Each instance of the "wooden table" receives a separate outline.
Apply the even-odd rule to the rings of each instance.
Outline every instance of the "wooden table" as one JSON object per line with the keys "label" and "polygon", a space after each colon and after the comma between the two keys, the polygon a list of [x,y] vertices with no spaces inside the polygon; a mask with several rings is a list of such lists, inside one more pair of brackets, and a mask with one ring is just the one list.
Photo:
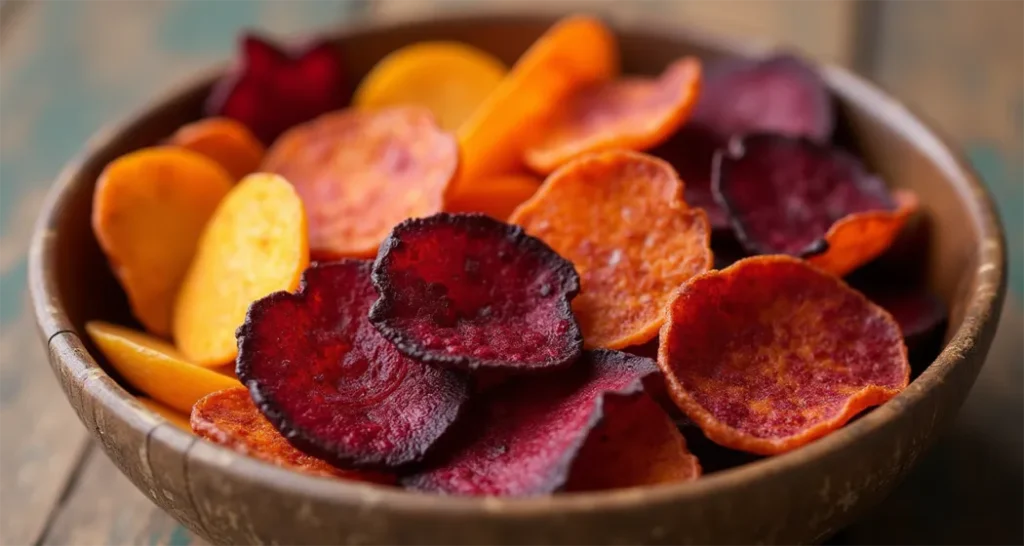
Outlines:
{"label": "wooden table", "polygon": [[[0,544],[198,544],[203,542],[146,500],[91,441],[65,401],[47,365],[27,303],[25,257],[33,220],[49,185],[60,168],[95,130],[196,70],[231,54],[237,29],[254,26],[280,35],[307,32],[353,17],[379,17],[464,8],[464,1],[403,0],[370,2],[277,1],[205,2],[150,1],[6,2],[0,8],[0,346]],[[1000,331],[988,362],[956,424],[890,499],[870,516],[831,539],[831,543],[1022,543],[1024,441],[1021,334],[1024,322],[1022,141],[1024,106],[1022,35],[1024,5],[1020,2],[832,2],[689,2],[667,1],[600,3],[595,8],[628,18],[633,12],[652,11],[716,30],[749,33],[780,41],[819,58],[852,66],[923,110],[959,141],[998,199],[1012,251],[1011,287]],[[527,1],[550,8],[552,2]],[[570,8],[590,7],[577,1]]]}

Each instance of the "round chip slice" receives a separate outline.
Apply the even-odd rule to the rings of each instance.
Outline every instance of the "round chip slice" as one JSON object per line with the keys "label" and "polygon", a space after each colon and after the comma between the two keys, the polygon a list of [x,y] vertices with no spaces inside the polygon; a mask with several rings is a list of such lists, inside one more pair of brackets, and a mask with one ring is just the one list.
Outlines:
{"label": "round chip slice", "polygon": [[841,276],[881,254],[890,246],[918,204],[910,192],[900,192],[894,200],[881,179],[867,173],[860,161],[845,152],[801,138],[786,137],[774,134],[756,134],[732,140],[727,148],[716,154],[712,188],[719,202],[730,214],[737,238],[749,252],[756,254],[785,254],[808,258],[821,268]]}
{"label": "round chip slice", "polygon": [[541,133],[542,139],[525,151],[525,163],[538,172],[547,174],[579,155],[584,153],[618,149],[642,151],[659,144],[670,136],[686,119],[697,99],[700,87],[701,63],[696,58],[688,57],[672,63],[657,79],[627,78],[583,88],[570,97]]}
{"label": "round chip slice", "polygon": [[395,482],[395,476],[385,473],[348,470],[333,466],[323,460],[303,453],[290,444],[259,411],[253,403],[249,392],[242,387],[214,392],[197,402],[192,411],[190,421],[192,431],[199,436],[243,454],[286,468],[313,475],[389,484]]}
{"label": "round chip slice", "polygon": [[381,297],[370,310],[369,321],[404,354],[423,362],[464,369],[499,368],[511,371],[528,371],[568,365],[579,356],[583,340],[569,302],[579,291],[579,278],[571,265],[542,242],[525,234],[522,229],[479,214],[439,214],[427,218],[408,220],[396,226],[381,248],[373,269],[373,281]]}
{"label": "round chip slice", "polygon": [[430,111],[420,107],[396,107],[372,111],[347,110],[326,114],[309,123],[293,128],[279,138],[267,153],[262,169],[280,174],[292,183],[303,200],[308,214],[310,249],[318,259],[345,257],[373,257],[380,243],[394,225],[408,218],[426,216],[442,210],[445,190],[457,169],[458,150],[454,137],[439,130]]}
{"label": "round chip slice", "polygon": [[890,315],[839,279],[800,260],[785,256],[763,256],[744,259],[723,270],[709,272],[685,283],[667,309],[668,319],[661,332],[658,363],[666,376],[675,403],[716,443],[730,448],[766,455],[783,453],[813,441],[839,428],[863,410],[891,399],[908,384],[910,368],[900,329]]}
{"label": "round chip slice", "polygon": [[611,151],[583,156],[567,164],[548,178],[538,193],[513,213],[510,222],[523,226],[526,231],[544,241],[561,255],[572,261],[580,275],[582,291],[573,304],[587,347],[621,348],[644,343],[655,337],[664,319],[662,309],[680,284],[712,267],[713,261],[710,246],[710,230],[704,210],[688,207],[682,198],[683,185],[668,163],[651,156],[629,151]]}
{"label": "round chip slice", "polygon": [[370,279],[370,261],[344,260],[332,263],[312,265],[305,273],[298,293],[277,292],[253,303],[238,335],[237,375],[250,390],[259,408],[284,436],[304,451],[346,468],[391,468],[419,460],[455,419],[468,393],[468,380],[456,372],[435,368],[403,356],[367,322],[367,312],[377,296]]}
{"label": "round chip slice", "polygon": [[265,148],[242,122],[227,118],[206,118],[181,127],[169,139],[168,144],[191,150],[207,157],[223,167],[235,181],[257,170],[264,156]]}
{"label": "round chip slice", "polygon": [[353,98],[353,107],[370,109],[393,106],[416,105],[428,108],[434,114],[443,130],[456,131],[502,81],[507,71],[505,65],[491,54],[460,42],[431,41],[412,44],[393,52],[377,63],[363,79]]}

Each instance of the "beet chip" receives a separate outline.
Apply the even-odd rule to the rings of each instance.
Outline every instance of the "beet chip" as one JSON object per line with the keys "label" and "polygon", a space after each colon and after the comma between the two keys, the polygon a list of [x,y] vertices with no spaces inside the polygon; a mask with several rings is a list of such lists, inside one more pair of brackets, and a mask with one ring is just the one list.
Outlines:
{"label": "beet chip", "polygon": [[578,362],[568,369],[541,376],[522,376],[495,388],[466,413],[467,419],[453,428],[437,451],[438,459],[426,471],[403,479],[402,484],[414,489],[457,495],[520,496],[547,494],[561,489],[568,478],[574,460],[590,433],[602,421],[603,409],[611,400],[641,395],[643,377],[658,371],[651,360],[619,352],[600,350],[585,352]]}
{"label": "beet chip", "polygon": [[268,151],[261,170],[280,174],[292,183],[303,200],[308,215],[310,248],[315,258],[372,257],[392,227],[406,218],[430,215],[442,209],[444,193],[457,168],[458,148],[453,136],[440,130],[429,110],[421,107],[395,107],[371,111],[346,110],[323,115],[312,122],[290,129]]}
{"label": "beet chip", "polygon": [[593,491],[694,480],[701,475],[701,468],[697,458],[688,451],[686,441],[671,418],[649,396],[643,395],[635,398],[611,398],[605,401],[604,419],[590,434],[576,459],[565,487],[566,491]]}
{"label": "beet chip", "polygon": [[262,413],[297,447],[339,466],[365,468],[393,467],[418,460],[455,419],[469,389],[466,379],[454,372],[438,369],[402,356],[388,341],[381,337],[365,318],[376,294],[370,281],[370,262],[345,260],[333,263],[313,265],[305,273],[298,293],[277,292],[252,303],[245,323],[239,330],[238,378],[249,388]]}
{"label": "beet chip", "polygon": [[698,276],[683,286],[667,310],[669,318],[660,335],[659,364],[668,379],[670,391],[677,404],[714,442],[730,448],[766,455],[786,452],[821,437],[838,428],[866,408],[883,403],[899,393],[908,383],[910,368],[899,327],[888,313],[836,278],[798,259],[785,256],[762,256],[741,260],[728,268]]}
{"label": "beet chip", "polygon": [[515,372],[567,365],[579,357],[583,339],[568,302],[579,292],[579,278],[571,265],[542,242],[525,234],[522,229],[479,214],[458,214],[440,213],[424,219],[410,219],[396,226],[381,248],[373,269],[373,281],[381,297],[371,308],[369,321],[404,354],[420,361],[468,370],[499,368]]}
{"label": "beet chip", "polygon": [[228,117],[243,122],[264,144],[269,145],[283,132],[294,125],[308,121],[326,112],[340,108],[348,101],[345,76],[338,51],[329,41],[318,41],[309,43],[298,49],[287,51],[280,49],[262,37],[247,33],[240,41],[241,57],[239,64],[215,85],[205,105],[206,115],[212,117]]}
{"label": "beet chip", "polygon": [[570,98],[541,133],[545,137],[525,152],[525,162],[533,169],[541,173],[549,173],[582,153],[619,149],[643,151],[664,141],[685,121],[697,99],[700,86],[700,60],[688,57],[672,63],[658,79],[629,78],[585,88]]}
{"label": "beet chip", "polygon": [[894,241],[911,213],[916,209],[916,199],[908,192],[898,192],[896,200],[891,197],[882,179],[867,173],[858,159],[842,151],[799,138],[791,138],[768,134],[758,134],[735,140],[717,155],[713,188],[719,201],[730,214],[737,238],[749,252],[756,254],[785,254],[809,258],[820,267],[841,276],[883,253]]}
{"label": "beet chip", "polygon": [[705,214],[701,209],[688,208],[682,197],[683,185],[669,164],[650,155],[620,150],[585,155],[570,162],[549,177],[537,193],[515,211],[510,219],[572,261],[580,275],[582,291],[572,306],[582,328],[586,346],[618,349],[643,343],[655,337],[664,319],[663,308],[679,285],[714,265],[709,245],[710,231]]}
{"label": "beet chip", "polygon": [[666,161],[676,170],[684,184],[684,198],[690,206],[703,208],[713,229],[717,231],[730,229],[729,218],[725,211],[714,199],[711,182],[713,161],[716,150],[725,146],[726,140],[707,127],[691,121],[682,127],[666,142],[650,151],[649,153]]}
{"label": "beet chip", "polygon": [[701,95],[692,115],[692,121],[710,127],[723,138],[757,132],[778,133],[791,136],[802,136],[821,142],[829,140],[834,126],[834,107],[827,87],[815,69],[799,58],[789,55],[779,55],[762,59],[731,59],[712,64],[706,72]]}
{"label": "beet chip", "polygon": [[247,390],[243,386],[211,393],[198,401],[193,408],[190,421],[192,430],[199,436],[243,454],[286,468],[314,475],[390,484],[395,482],[394,475],[365,471],[346,470],[335,467],[322,460],[303,453],[290,444],[259,411],[253,403]]}

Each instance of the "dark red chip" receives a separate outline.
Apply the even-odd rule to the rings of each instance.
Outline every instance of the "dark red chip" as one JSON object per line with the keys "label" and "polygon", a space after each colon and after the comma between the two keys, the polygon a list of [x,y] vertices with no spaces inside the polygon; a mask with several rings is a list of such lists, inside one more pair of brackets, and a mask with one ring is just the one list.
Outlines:
{"label": "dark red chip", "polygon": [[834,127],[834,107],[827,87],[814,67],[793,55],[779,55],[761,59],[730,59],[713,64],[706,72],[699,101],[691,118],[691,122],[701,124],[712,129],[723,138],[757,132],[768,132],[805,137],[821,142],[829,140]]}
{"label": "dark red chip", "polygon": [[466,412],[466,419],[453,428],[437,451],[437,458],[426,471],[404,478],[401,483],[409,488],[454,495],[501,496],[525,496],[547,494],[561,489],[567,480],[576,457],[591,431],[601,422],[604,405],[611,399],[636,396],[643,393],[642,378],[658,371],[652,360],[616,351],[596,350],[587,352],[570,368],[541,376],[521,376],[497,387]]}
{"label": "dark red chip", "polygon": [[366,319],[369,308],[377,296],[370,280],[371,263],[367,261],[345,260],[312,266],[306,271],[298,293],[276,292],[253,303],[243,326],[238,331],[239,352],[236,372],[265,417],[296,447],[339,466],[365,468],[389,468],[420,460],[428,449],[455,419],[468,395],[468,380],[456,372],[436,368],[402,356]]}
{"label": "dark red chip", "polygon": [[244,124],[268,146],[283,132],[293,126],[310,120],[322,114],[346,106],[348,96],[342,63],[336,47],[328,41],[316,41],[297,48],[282,50],[265,38],[252,34],[244,34],[240,42],[241,58],[237,66],[216,83],[205,105],[206,115],[234,118]]}
{"label": "dark red chip", "polygon": [[925,289],[918,287],[871,287],[864,290],[864,294],[873,302],[885,309],[891,314],[899,326],[907,346],[912,364],[928,364],[934,357],[941,343],[947,321],[947,313],[945,305],[937,296]]}
{"label": "dark red chip", "polygon": [[[881,179],[867,172],[861,162],[848,153],[801,138],[792,138],[769,134],[756,134],[732,140],[728,148],[717,153],[713,185],[716,197],[730,215],[737,238],[748,251],[754,254],[784,254],[805,257],[844,249],[830,249],[825,237],[834,224],[854,214],[870,211],[896,211],[897,204]],[[850,249],[862,263],[876,256],[860,256],[862,248]],[[899,221],[896,231],[903,225]]]}
{"label": "dark red chip", "polygon": [[373,268],[373,281],[381,297],[370,310],[369,321],[406,356],[429,363],[469,370],[498,368],[513,371],[526,371],[563,366],[575,361],[582,349],[582,335],[569,303],[579,290],[579,278],[573,266],[540,240],[525,234],[520,227],[508,225],[481,214],[437,214],[426,218],[408,220],[396,226],[382,246]]}
{"label": "dark red chip", "polygon": [[669,140],[649,152],[671,164],[677,172],[684,184],[684,199],[689,206],[703,208],[707,213],[709,222],[714,230],[729,230],[728,216],[715,200],[711,187],[712,162],[717,149],[724,147],[726,140],[707,127],[698,123],[689,122],[679,129]]}

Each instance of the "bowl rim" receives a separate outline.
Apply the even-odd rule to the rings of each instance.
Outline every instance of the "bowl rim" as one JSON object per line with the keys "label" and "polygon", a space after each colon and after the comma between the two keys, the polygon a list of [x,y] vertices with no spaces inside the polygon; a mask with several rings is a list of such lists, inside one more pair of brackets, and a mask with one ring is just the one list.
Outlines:
{"label": "bowl rim", "polygon": [[[467,497],[443,496],[366,483],[314,477],[271,465],[193,436],[157,417],[141,419],[147,410],[117,382],[89,382],[103,404],[121,420],[136,428],[151,425],[140,433],[148,434],[160,426],[170,429],[176,445],[186,445],[182,452],[186,466],[195,461],[216,466],[236,480],[260,482],[267,487],[327,502],[384,505],[394,512],[531,517],[603,510],[625,510],[653,502],[687,502],[735,490],[774,475],[791,472],[850,447],[890,425],[909,408],[923,402],[931,390],[945,381],[957,366],[966,365],[966,354],[997,321],[1005,289],[1005,236],[991,196],[965,159],[927,122],[877,86],[843,68],[817,62],[832,93],[887,121],[887,125],[922,151],[943,174],[965,206],[982,242],[975,251],[978,267],[964,292],[967,296],[963,320],[933,363],[896,397],[835,432],[793,451],[707,475],[689,482],[585,493],[571,493],[523,498]],[[76,157],[61,171],[47,196],[35,226],[29,253],[29,287],[37,322],[48,348],[59,334],[70,333],[68,342],[74,350],[74,368],[87,370],[87,374],[71,375],[73,381],[84,382],[90,376],[109,377],[85,347],[82,334],[70,322],[60,301],[55,270],[57,261],[56,227],[70,190],[83,167],[101,150],[109,146],[120,133],[174,98],[208,84],[226,69],[226,62],[211,68],[95,133]],[[464,13],[429,17],[397,17],[382,21],[356,20],[334,27],[323,35],[336,39],[386,32],[440,22],[452,24],[553,23],[560,14],[534,11]],[[615,31],[685,40],[742,55],[761,55],[773,49],[768,42],[733,40],[648,16],[640,17],[612,13],[599,16]],[[51,364],[56,374],[70,364],[59,358]]]}

